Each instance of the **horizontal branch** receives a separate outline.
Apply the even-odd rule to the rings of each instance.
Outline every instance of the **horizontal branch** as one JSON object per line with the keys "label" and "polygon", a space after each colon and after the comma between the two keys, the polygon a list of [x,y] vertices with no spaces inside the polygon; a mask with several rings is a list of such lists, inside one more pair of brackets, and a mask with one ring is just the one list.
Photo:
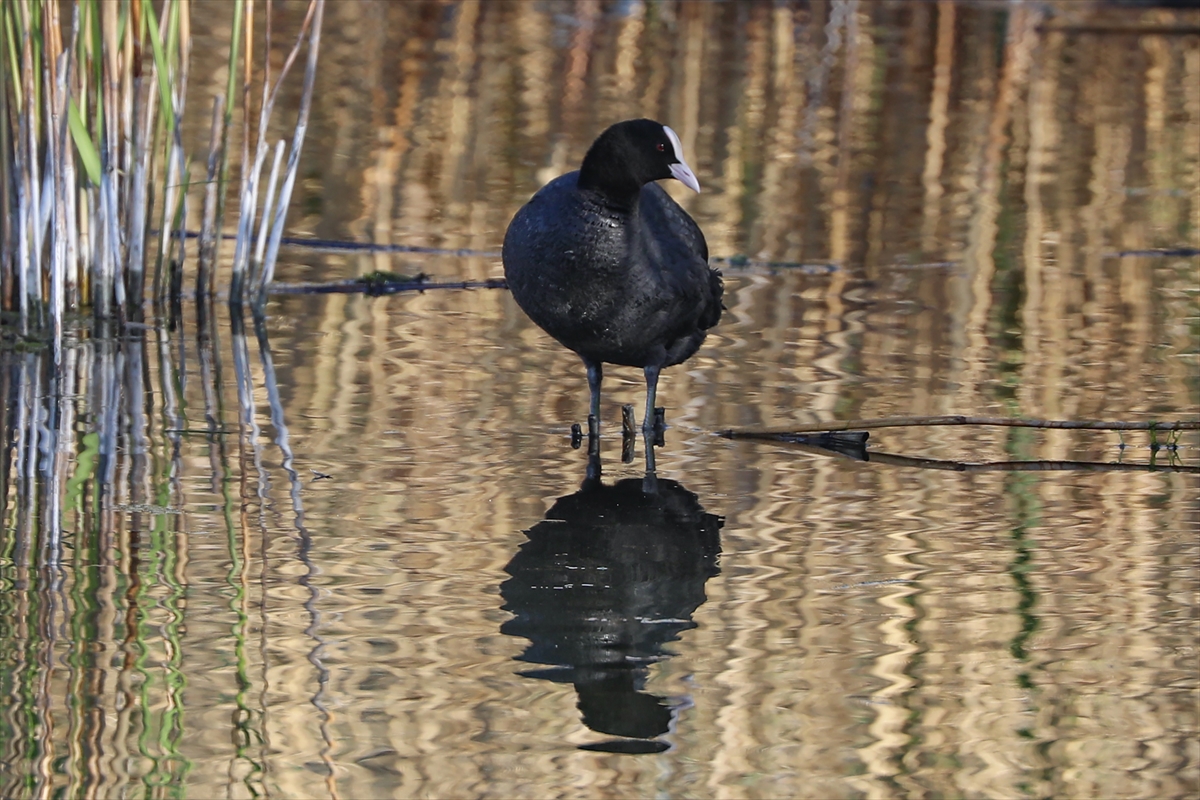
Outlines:
{"label": "horizontal branch", "polygon": [[893,427],[921,427],[967,425],[1040,428],[1047,429],[1177,431],[1186,430],[1200,430],[1200,420],[1132,422],[1083,420],[1052,420],[956,415],[918,416],[832,421],[797,426],[784,431],[742,431],[728,430],[720,432],[721,437],[736,439],[781,439],[799,434]]}
{"label": "horizontal branch", "polygon": [[1096,34],[1144,36],[1192,36],[1200,33],[1200,26],[1190,25],[1167,25],[1155,24],[1145,25],[1117,23],[1115,24],[1046,24],[1038,26],[1038,32],[1059,32],[1077,34]]}
{"label": "horizontal branch", "polygon": [[1096,462],[1057,460],[985,462],[965,462],[931,459],[872,452],[869,456],[869,461],[888,465],[965,472],[1065,471],[1114,472],[1153,472],[1158,471],[1191,474],[1200,474],[1200,467],[1176,464]]}
{"label": "horizontal branch", "polygon": [[838,438],[843,434],[833,433],[779,437],[772,440],[806,452],[824,456],[839,455],[855,461],[904,467],[962,472],[1007,472],[1028,471],[1037,472],[1060,471],[1110,472],[1168,472],[1200,475],[1200,466],[1177,464],[1173,455],[1166,463],[1150,462],[1101,462],[1058,460],[999,461],[991,462],[968,462],[909,456],[867,450],[865,444],[867,435],[864,431],[859,442]]}
{"label": "horizontal branch", "polygon": [[361,280],[340,281],[327,283],[272,283],[267,288],[267,292],[282,294],[348,294],[361,293],[374,296],[407,292],[420,292],[443,289],[507,289],[507,282],[501,278],[473,281],[434,282],[419,276],[402,280],[367,281]]}
{"label": "horizontal branch", "polygon": [[1106,257],[1114,257],[1118,258],[1129,257],[1191,257],[1200,256],[1200,249],[1196,248],[1161,248],[1159,249],[1127,250],[1106,254]]}

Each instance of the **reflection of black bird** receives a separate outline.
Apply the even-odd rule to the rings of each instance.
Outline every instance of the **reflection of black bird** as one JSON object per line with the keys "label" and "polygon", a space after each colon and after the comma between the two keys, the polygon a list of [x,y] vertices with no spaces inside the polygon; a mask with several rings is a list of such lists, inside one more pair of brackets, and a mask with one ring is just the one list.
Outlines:
{"label": "reflection of black bird", "polygon": [[643,368],[647,386],[647,402],[643,430],[652,430],[658,374],[662,368],[683,362],[694,354],[721,313],[722,283],[718,272],[709,268],[707,244],[697,223],[654,181],[674,177],[698,193],[700,185],[684,160],[679,137],[668,127],[645,118],[618,123],[605,130],[590,147],[579,169],[551,181],[517,212],[505,235],[502,254],[507,282],[517,303],[537,325],[581,357],[587,369],[591,398],[590,413],[598,425],[603,362]]}
{"label": "reflection of black bird", "polygon": [[[630,739],[651,739],[668,731],[672,713],[665,698],[643,693],[649,664],[669,656],[664,646],[692,627],[692,612],[706,600],[704,584],[718,569],[720,517],[704,512],[695,495],[673,480],[658,479],[656,492],[645,493],[641,479],[627,479],[610,486],[589,478],[578,493],[558,499],[545,518],[526,533],[529,538],[505,568],[512,577],[500,586],[506,609],[515,617],[502,625],[500,632],[532,641],[519,660],[553,667],[525,672],[525,676],[574,684],[585,725],[599,732]],[[619,742],[588,747],[652,753],[666,747],[657,743]]]}

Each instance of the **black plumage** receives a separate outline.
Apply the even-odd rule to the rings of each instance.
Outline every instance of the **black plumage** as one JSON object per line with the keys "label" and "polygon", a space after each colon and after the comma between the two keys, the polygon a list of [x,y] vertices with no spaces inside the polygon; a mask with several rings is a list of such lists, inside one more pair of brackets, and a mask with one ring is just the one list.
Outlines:
{"label": "black plumage", "polygon": [[508,228],[502,249],[505,273],[515,301],[538,326],[581,357],[587,369],[591,398],[590,412],[598,423],[602,363],[642,367],[648,384],[644,430],[652,429],[658,371],[691,358],[720,317],[723,286],[719,272],[708,267],[708,248],[698,224],[654,181],[674,177],[699,192],[698,182],[682,156],[679,138],[671,129],[653,120],[641,119],[616,123],[594,141],[579,170],[560,176],[541,189],[517,213]]}

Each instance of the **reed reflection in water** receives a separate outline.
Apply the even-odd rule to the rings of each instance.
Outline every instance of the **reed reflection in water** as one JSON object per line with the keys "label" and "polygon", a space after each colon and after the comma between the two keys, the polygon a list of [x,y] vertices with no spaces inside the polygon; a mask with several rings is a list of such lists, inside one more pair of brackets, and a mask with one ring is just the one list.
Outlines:
{"label": "reed reflection in water", "polygon": [[[124,332],[75,331],[57,369],[43,352],[0,349],[2,539],[0,543],[0,795],[378,797],[617,797],[1194,796],[1200,787],[1196,708],[1199,484],[1191,472],[972,473],[827,458],[779,444],[719,439],[714,432],[870,416],[965,413],[1053,418],[1194,419],[1200,400],[1196,258],[1131,251],[1195,247],[1200,175],[1200,44],[1195,13],[1106,9],[1092,4],[842,3],[331,3],[304,182],[295,195],[296,233],[494,252],[510,215],[546,177],[573,168],[597,130],[618,117],[654,115],[681,132],[705,192],[685,202],[725,261],[728,315],[693,361],[667,375],[659,395],[673,425],[658,456],[659,481],[683,508],[653,563],[680,581],[603,607],[638,609],[621,633],[644,665],[622,669],[619,696],[654,722],[597,734],[592,701],[610,687],[604,629],[579,633],[589,595],[550,608],[521,594],[547,575],[533,557],[555,541],[563,511],[642,486],[642,474],[608,457],[606,484],[571,493],[587,466],[567,437],[587,398],[575,359],[537,333],[502,292],[432,292],[394,297],[280,296],[257,328],[202,305]],[[1150,461],[1148,438],[1113,434],[941,429],[873,433],[871,450],[949,460]],[[286,280],[343,278],[380,269],[470,280],[499,276],[499,260],[482,255],[299,255],[279,269]],[[574,562],[629,569],[612,536],[562,537]],[[638,756],[580,750],[608,737],[660,730],[664,709],[672,721]],[[225,76],[199,40],[193,81],[206,99]],[[640,378],[614,369],[605,417],[639,396]],[[553,645],[567,656],[545,657],[556,681],[518,675]],[[1187,434],[1174,458],[1194,468],[1200,440]]]}

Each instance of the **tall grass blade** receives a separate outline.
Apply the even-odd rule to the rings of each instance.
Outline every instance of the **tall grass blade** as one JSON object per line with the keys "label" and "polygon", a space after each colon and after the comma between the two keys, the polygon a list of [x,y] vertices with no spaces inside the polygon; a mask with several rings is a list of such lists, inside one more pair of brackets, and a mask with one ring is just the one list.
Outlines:
{"label": "tall grass blade", "polygon": [[154,12],[152,3],[145,3],[143,7],[147,18],[147,28],[153,56],[153,62],[158,85],[159,113],[169,129],[173,129],[175,125],[174,110],[172,106],[172,89],[174,74],[163,47],[162,37],[167,33],[166,26],[170,24],[178,26],[178,12],[177,5],[169,1],[169,12],[160,25]]}

